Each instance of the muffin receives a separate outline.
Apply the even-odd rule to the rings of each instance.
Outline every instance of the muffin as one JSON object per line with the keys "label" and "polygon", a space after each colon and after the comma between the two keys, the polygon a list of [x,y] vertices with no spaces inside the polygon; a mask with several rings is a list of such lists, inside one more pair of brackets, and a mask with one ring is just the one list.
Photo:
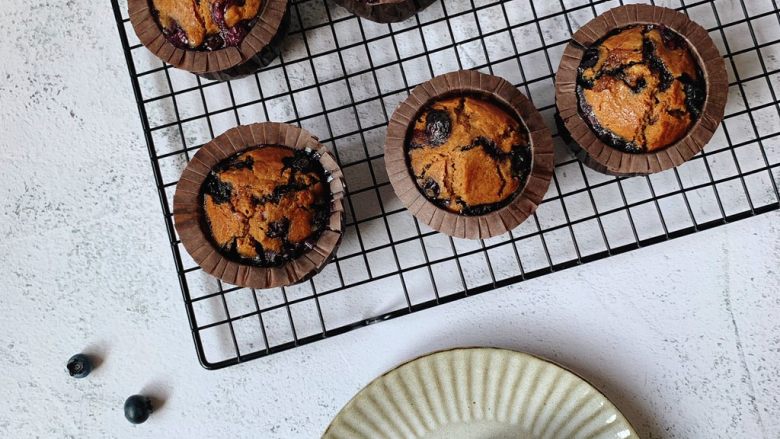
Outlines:
{"label": "muffin", "polygon": [[383,23],[397,22],[402,21],[412,16],[421,10],[432,4],[434,0],[333,0],[338,4],[358,16],[373,21]]}
{"label": "muffin", "polygon": [[334,253],[341,237],[343,226],[343,177],[333,157],[307,131],[285,124],[264,123],[234,128],[205,145],[191,160],[178,183],[174,199],[174,217],[176,229],[186,250],[205,271],[231,284],[256,288],[267,288],[292,284],[307,279],[321,269]]}
{"label": "muffin", "polygon": [[612,34],[590,47],[586,52],[578,69],[577,93],[580,112],[602,141],[613,147],[629,153],[643,153],[667,147],[684,137],[700,115],[706,95],[705,85],[699,68],[685,41],[673,31],[663,26],[651,25],[636,25],[615,30]]}
{"label": "muffin", "polygon": [[699,152],[711,137],[723,115],[727,90],[725,64],[705,30],[674,10],[646,5],[628,5],[610,10],[593,20],[576,33],[566,49],[556,79],[556,99],[561,120],[570,138],[574,152],[588,165],[600,171],[615,175],[643,175],[677,166]]}
{"label": "muffin", "polygon": [[434,101],[423,109],[412,127],[412,132],[406,146],[407,160],[418,187],[428,200],[448,211],[463,215],[480,215],[494,211],[507,204],[524,185],[529,174],[532,160],[529,134],[526,128],[517,118],[495,104],[478,95],[450,97]]}
{"label": "muffin", "polygon": [[241,152],[219,163],[207,176],[202,189],[205,226],[213,243],[219,248],[223,255],[239,262],[260,266],[280,266],[298,257],[313,245],[327,224],[330,212],[330,202],[326,187],[327,176],[313,151],[295,150],[284,146],[264,145]]}
{"label": "muffin", "polygon": [[128,0],[130,19],[141,43],[162,60],[172,65],[192,72],[209,79],[232,79],[250,74],[268,64],[278,55],[281,41],[286,33],[289,22],[288,0]]}
{"label": "muffin", "polygon": [[455,237],[474,239],[496,236],[511,230],[527,218],[541,201],[549,185],[553,170],[553,154],[550,134],[537,110],[515,87],[501,78],[473,71],[458,71],[439,76],[416,87],[405,101],[398,106],[389,123],[385,148],[386,165],[390,181],[397,196],[418,220],[434,229]]}

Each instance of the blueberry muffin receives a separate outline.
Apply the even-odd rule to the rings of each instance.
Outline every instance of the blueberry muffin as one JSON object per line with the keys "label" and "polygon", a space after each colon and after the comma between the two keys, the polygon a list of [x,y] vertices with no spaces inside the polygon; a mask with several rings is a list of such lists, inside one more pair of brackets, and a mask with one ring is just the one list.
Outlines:
{"label": "blueberry muffin", "polygon": [[326,174],[316,155],[306,150],[295,150],[282,146],[266,145],[244,151],[219,163],[207,176],[203,185],[203,218],[211,240],[225,256],[238,262],[264,267],[278,266],[295,259],[311,248],[325,228],[330,214],[329,197]]}
{"label": "blueberry muffin", "polygon": [[494,211],[508,203],[524,186],[530,172],[532,159],[528,130],[515,116],[500,106],[477,96],[460,96],[442,99],[431,103],[420,112],[411,129],[406,148],[409,166],[419,189],[427,199],[444,209],[462,215],[481,215]]}
{"label": "blueberry muffin", "polygon": [[600,139],[610,146],[629,153],[644,153],[662,149],[682,139],[700,116],[704,105],[706,88],[701,71],[685,40],[672,30],[660,25],[647,24],[630,26],[615,30],[586,50],[579,66],[576,91],[581,114]]}
{"label": "blueberry muffin", "polygon": [[164,62],[210,79],[233,79],[250,74],[270,63],[279,53],[282,39],[286,33],[289,23],[289,13],[288,0],[127,0],[130,19],[141,43]]}
{"label": "blueberry muffin", "polygon": [[333,155],[310,133],[298,127],[281,123],[264,122],[231,128],[201,147],[190,160],[177,183],[173,201],[173,216],[176,232],[186,251],[203,271],[233,285],[261,289],[292,285],[306,280],[319,273],[334,256],[343,236],[344,222],[344,176]]}
{"label": "blueberry muffin", "polygon": [[553,174],[554,158],[551,135],[541,115],[527,98],[512,84],[500,77],[471,70],[459,70],[434,77],[414,88],[408,98],[398,105],[389,121],[385,142],[385,163],[389,180],[400,201],[420,223],[452,237],[470,239],[484,239],[497,236],[512,230],[532,215],[546,193]]}

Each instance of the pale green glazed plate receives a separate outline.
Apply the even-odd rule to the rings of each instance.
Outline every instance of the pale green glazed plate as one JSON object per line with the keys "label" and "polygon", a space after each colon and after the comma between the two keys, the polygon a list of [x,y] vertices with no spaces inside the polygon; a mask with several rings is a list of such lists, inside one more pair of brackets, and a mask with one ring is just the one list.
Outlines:
{"label": "pale green glazed plate", "polygon": [[589,438],[634,439],[638,436],[623,415],[597,390],[578,376],[557,365],[528,354],[493,348],[463,348],[434,353],[404,364],[377,378],[356,395],[338,414],[322,437],[329,439],[424,438],[525,439]]}

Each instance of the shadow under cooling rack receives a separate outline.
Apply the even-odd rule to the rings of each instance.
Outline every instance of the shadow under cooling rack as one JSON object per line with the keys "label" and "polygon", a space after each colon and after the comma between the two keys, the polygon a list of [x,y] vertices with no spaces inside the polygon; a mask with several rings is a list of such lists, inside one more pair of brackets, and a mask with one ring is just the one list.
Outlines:
{"label": "shadow under cooling rack", "polygon": [[[683,2],[678,0],[656,1],[658,5],[677,8],[707,28],[726,60],[731,85],[725,119],[704,152],[676,169],[646,177],[616,178],[596,173],[575,160],[556,133],[556,174],[544,201],[534,215],[510,233],[489,240],[472,241],[449,238],[418,223],[400,204],[388,182],[382,154],[387,118],[415,85],[439,74],[460,69],[474,69],[505,77],[532,100],[554,132],[554,72],[570,35],[594,16],[624,2],[571,0],[545,1],[441,0],[405,22],[388,25],[359,20],[328,0],[295,0],[291,3],[292,25],[279,60],[252,76],[228,82],[211,82],[163,64],[138,43],[128,20],[125,1],[111,0],[137,102],[198,358],[205,368],[216,369],[299,346],[378,322],[542,275],[777,209],[780,171],[780,16],[773,0]],[[313,132],[336,155],[344,171],[348,188],[346,234],[336,259],[310,281],[290,287],[257,291],[224,284],[202,272],[184,251],[173,227],[171,209],[176,182],[191,155],[204,143],[232,126],[267,120],[292,122]]]}

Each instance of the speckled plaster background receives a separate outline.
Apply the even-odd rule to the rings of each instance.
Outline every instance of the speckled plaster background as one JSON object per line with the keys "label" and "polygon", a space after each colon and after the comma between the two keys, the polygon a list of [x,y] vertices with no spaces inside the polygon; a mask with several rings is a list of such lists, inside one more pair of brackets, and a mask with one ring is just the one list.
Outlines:
{"label": "speckled plaster background", "polygon": [[[108,2],[70,1],[7,2],[0,12],[0,122],[0,357],[0,433],[6,437],[317,437],[349,397],[374,377],[398,363],[432,350],[463,345],[492,345],[529,351],[559,361],[588,378],[621,408],[644,438],[780,437],[780,275],[780,214],[773,213],[530,281],[228,369],[210,373],[197,365],[122,53]],[[121,409],[124,398],[140,391],[153,396],[159,409],[146,424],[134,427],[124,420]],[[68,357],[82,350],[102,359],[88,379],[71,380],[63,368]]]}

